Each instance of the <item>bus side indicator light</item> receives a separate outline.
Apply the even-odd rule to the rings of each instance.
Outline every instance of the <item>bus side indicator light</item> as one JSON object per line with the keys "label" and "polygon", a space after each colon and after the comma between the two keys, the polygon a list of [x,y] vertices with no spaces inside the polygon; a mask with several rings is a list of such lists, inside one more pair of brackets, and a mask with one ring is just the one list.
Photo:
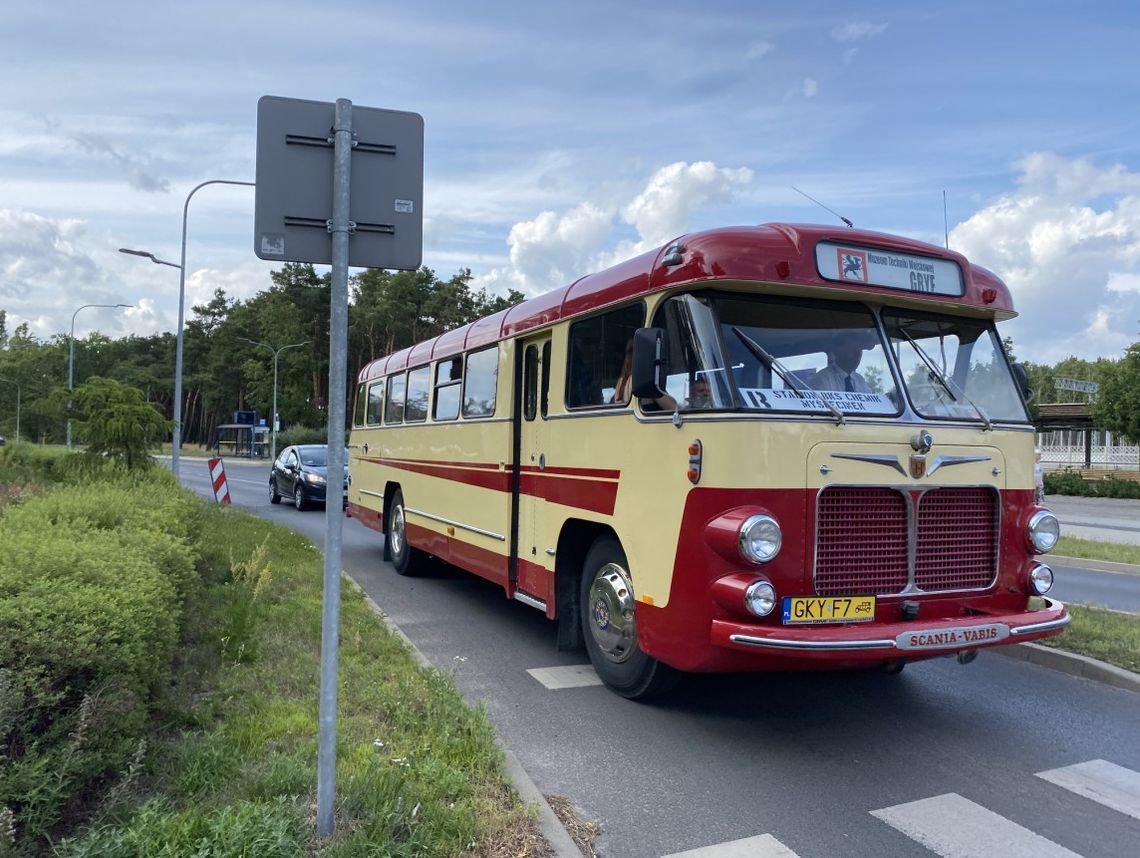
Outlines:
{"label": "bus side indicator light", "polygon": [[694,484],[698,483],[700,479],[703,454],[702,442],[698,439],[696,439],[688,445],[689,461],[687,476],[690,482]]}

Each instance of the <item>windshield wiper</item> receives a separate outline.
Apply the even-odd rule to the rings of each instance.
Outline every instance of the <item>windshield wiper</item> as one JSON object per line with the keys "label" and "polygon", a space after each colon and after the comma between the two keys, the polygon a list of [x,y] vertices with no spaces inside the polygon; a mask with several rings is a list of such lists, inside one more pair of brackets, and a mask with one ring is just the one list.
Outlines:
{"label": "windshield wiper", "polygon": [[820,401],[836,420],[838,425],[842,425],[846,422],[843,413],[821,396],[813,391],[810,395],[803,390],[795,379],[794,375],[777,359],[772,355],[757,342],[745,334],[736,326],[729,328],[754,355],[770,369],[777,373],[787,386],[793,389],[800,398]]}
{"label": "windshield wiper", "polygon": [[906,338],[929,369],[932,378],[938,381],[955,403],[959,400],[954,392],[955,388],[960,395],[973,409],[983,423],[986,430],[993,431],[993,426],[991,421],[982,409],[974,403],[958,385],[941,371],[922,348],[901,325],[898,330]]}

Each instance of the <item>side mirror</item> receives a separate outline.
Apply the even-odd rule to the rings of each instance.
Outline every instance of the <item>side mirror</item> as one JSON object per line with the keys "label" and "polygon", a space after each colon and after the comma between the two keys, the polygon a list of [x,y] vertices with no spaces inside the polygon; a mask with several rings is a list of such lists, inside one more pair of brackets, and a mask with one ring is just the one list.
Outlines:
{"label": "side mirror", "polygon": [[665,396],[666,370],[668,359],[667,343],[664,330],[657,328],[642,328],[634,331],[631,376],[631,389],[633,397],[640,399],[655,399]]}
{"label": "side mirror", "polygon": [[1022,396],[1026,403],[1032,402],[1034,395],[1032,390],[1029,386],[1027,369],[1023,363],[1013,363],[1012,368],[1015,381]]}

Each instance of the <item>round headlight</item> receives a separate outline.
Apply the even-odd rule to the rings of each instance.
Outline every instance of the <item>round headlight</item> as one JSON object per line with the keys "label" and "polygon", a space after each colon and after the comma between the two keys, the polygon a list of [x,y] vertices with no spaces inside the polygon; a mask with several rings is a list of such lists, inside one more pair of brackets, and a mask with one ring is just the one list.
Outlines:
{"label": "round headlight", "polygon": [[769,582],[761,580],[752,583],[746,589],[744,599],[745,608],[751,613],[759,617],[767,616],[774,609],[777,600],[775,590]]}
{"label": "round headlight", "polygon": [[1054,548],[1060,536],[1060,524],[1055,515],[1050,510],[1039,510],[1030,517],[1028,524],[1028,538],[1034,552],[1039,554],[1048,552]]}
{"label": "round headlight", "polygon": [[1029,583],[1031,591],[1038,596],[1043,596],[1051,590],[1054,582],[1054,576],[1053,572],[1049,566],[1042,564],[1036,564],[1031,570],[1029,574]]}
{"label": "round headlight", "polygon": [[766,515],[753,515],[745,521],[739,530],[739,546],[742,557],[754,563],[764,563],[773,559],[779,552],[782,540],[782,533],[779,525],[773,517]]}

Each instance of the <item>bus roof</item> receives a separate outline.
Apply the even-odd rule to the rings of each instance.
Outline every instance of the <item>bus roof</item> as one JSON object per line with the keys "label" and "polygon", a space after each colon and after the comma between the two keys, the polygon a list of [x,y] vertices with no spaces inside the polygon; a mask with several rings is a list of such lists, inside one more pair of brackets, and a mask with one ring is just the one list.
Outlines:
{"label": "bus roof", "polygon": [[688,234],[655,249],[517,305],[369,363],[360,371],[359,380],[363,381],[495,343],[501,339],[643,295],[694,283],[710,285],[720,281],[761,281],[854,292],[866,297],[876,294],[900,298],[898,288],[841,282],[823,277],[818,270],[816,248],[820,241],[850,247],[882,250],[947,261],[956,265],[962,276],[963,295],[957,296],[905,291],[906,299],[978,309],[1000,320],[1015,316],[1008,288],[994,273],[965,259],[963,255],[944,248],[895,235],[833,226],[772,223],[763,225],[729,227]]}

